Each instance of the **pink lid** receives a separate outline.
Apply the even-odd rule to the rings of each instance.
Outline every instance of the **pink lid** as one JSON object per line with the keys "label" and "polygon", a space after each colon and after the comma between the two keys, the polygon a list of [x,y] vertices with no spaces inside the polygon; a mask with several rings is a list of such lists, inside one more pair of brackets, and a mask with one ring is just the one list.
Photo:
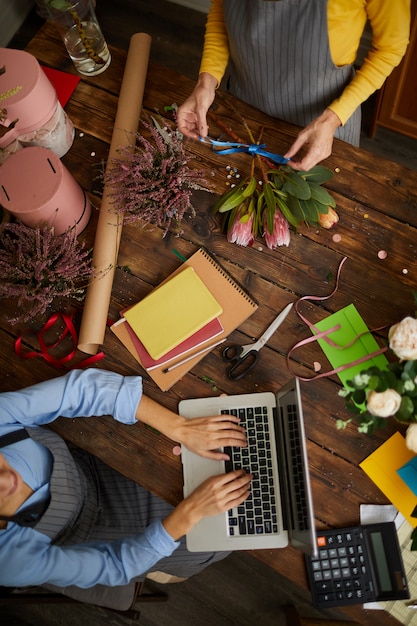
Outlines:
{"label": "pink lid", "polygon": [[11,90],[15,90],[14,94],[4,99],[0,99],[0,107],[7,110],[7,119],[1,123],[7,127],[13,120],[18,119],[17,125],[0,139],[0,146],[4,147],[8,145],[18,137],[40,128],[53,116],[57,103],[57,93],[34,56],[24,51],[5,48],[0,48],[0,67],[5,69],[4,73],[0,75],[0,96]]}
{"label": "pink lid", "polygon": [[26,147],[10,156],[0,167],[0,204],[17,217],[27,226],[36,227],[46,223],[54,227],[54,231],[57,236],[69,228],[75,227],[78,235],[88,223],[91,213],[91,207],[88,197],[63,164],[57,155],[50,150],[42,147]]}

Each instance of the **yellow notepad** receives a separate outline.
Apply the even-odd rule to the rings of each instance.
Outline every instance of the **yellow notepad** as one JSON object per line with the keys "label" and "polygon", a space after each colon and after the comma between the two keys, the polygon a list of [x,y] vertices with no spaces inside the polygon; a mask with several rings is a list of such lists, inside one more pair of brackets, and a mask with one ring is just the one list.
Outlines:
{"label": "yellow notepad", "polygon": [[178,345],[222,313],[222,308],[192,267],[187,267],[157,288],[142,300],[122,313],[153,359],[158,359]]}
{"label": "yellow notepad", "polygon": [[416,504],[416,496],[396,471],[413,458],[415,454],[407,448],[404,437],[398,432],[396,432],[364,460],[360,463],[360,467],[364,470],[385,495],[397,508],[400,511],[410,524],[415,525],[415,519],[410,516]]}

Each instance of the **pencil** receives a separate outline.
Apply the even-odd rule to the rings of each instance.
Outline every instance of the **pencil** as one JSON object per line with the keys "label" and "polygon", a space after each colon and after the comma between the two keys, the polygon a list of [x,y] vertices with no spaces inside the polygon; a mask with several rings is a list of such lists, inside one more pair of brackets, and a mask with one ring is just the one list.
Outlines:
{"label": "pencil", "polygon": [[219,345],[225,341],[225,338],[215,343],[207,346],[199,351],[194,353],[183,359],[163,369],[161,373],[167,373],[178,367],[199,356]]}

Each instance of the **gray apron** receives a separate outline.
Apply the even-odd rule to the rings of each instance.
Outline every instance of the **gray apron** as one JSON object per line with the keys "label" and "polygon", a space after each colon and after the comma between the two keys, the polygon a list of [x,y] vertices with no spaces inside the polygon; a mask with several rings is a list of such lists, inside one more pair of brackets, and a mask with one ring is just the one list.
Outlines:
{"label": "gray apron", "polygon": [[[47,428],[27,426],[26,430],[30,437],[47,448],[53,456],[53,469],[50,481],[50,502],[36,524],[29,524],[37,531],[47,535],[54,545],[71,545],[93,541],[110,541],[142,533],[153,521],[165,518],[173,507],[149,492],[133,481],[118,473],[95,457],[77,448],[70,450],[62,438]],[[129,608],[135,589],[135,582],[145,580],[146,571],[128,585],[113,587],[98,585],[89,589],[82,589],[73,585],[63,588],[49,584],[43,586],[81,601],[123,610]],[[227,553],[189,553],[183,540],[171,556],[159,560],[150,571],[160,571],[183,578],[196,574],[208,565],[225,557]]]}
{"label": "gray apron", "polygon": [[[229,40],[230,58],[227,76],[227,87],[232,94],[268,114],[291,123],[304,127],[321,114],[341,93],[354,76],[353,66],[336,67],[332,60],[329,47],[327,23],[327,0],[223,0],[224,17]],[[334,136],[354,145],[359,146],[361,111],[359,107],[344,125],[338,128]]]}

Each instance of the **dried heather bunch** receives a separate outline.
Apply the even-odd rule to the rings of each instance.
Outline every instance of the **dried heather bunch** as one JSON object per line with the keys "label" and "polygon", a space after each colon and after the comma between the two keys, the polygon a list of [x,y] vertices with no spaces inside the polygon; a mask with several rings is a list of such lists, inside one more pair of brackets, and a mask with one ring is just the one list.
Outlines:
{"label": "dried heather bunch", "polygon": [[60,236],[54,236],[52,227],[45,226],[34,229],[19,223],[0,224],[0,298],[12,298],[17,300],[17,306],[21,308],[21,312],[8,320],[12,323],[26,322],[37,314],[43,314],[56,296],[70,296],[80,299],[89,278],[93,272],[89,252],[78,242],[75,229],[70,229]]}
{"label": "dried heather bunch", "polygon": [[153,125],[141,120],[142,125],[151,133],[149,140],[138,132],[135,145],[119,149],[120,158],[114,158],[106,173],[105,179],[115,211],[123,215],[123,223],[130,223],[141,221],[143,225],[151,224],[163,227],[165,236],[173,220],[180,223],[187,210],[194,216],[194,210],[191,203],[192,191],[198,189],[203,189],[203,172],[191,169],[188,164],[190,159],[185,151],[180,133],[163,128],[153,119]]}

